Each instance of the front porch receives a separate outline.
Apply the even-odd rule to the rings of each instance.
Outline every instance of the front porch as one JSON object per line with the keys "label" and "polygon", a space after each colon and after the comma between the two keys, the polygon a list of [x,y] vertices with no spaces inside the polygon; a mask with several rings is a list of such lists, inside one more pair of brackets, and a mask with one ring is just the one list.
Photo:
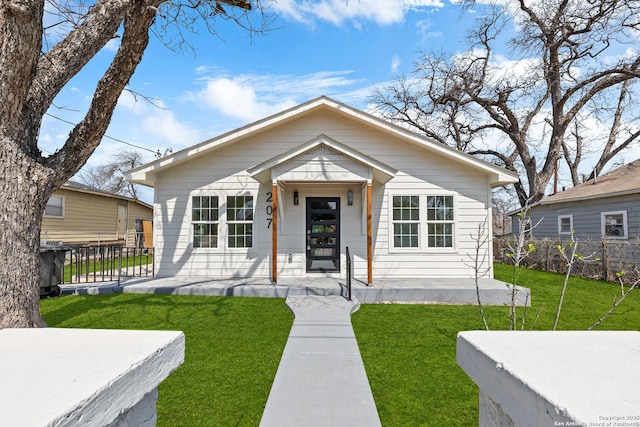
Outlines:
{"label": "front porch", "polygon": [[[132,293],[229,296],[285,298],[289,296],[310,295],[326,296],[337,295],[346,296],[346,280],[331,278],[281,278],[277,285],[272,285],[269,277],[226,279],[220,279],[197,277],[166,277],[164,278],[131,278],[121,279],[120,285],[116,282],[73,284],[60,285],[64,294],[89,294]],[[352,297],[363,303],[403,303],[424,304],[477,305],[477,297],[475,283],[472,278],[433,278],[429,279],[407,278],[405,279],[387,279],[375,281],[371,286],[357,279],[352,280]],[[482,278],[479,282],[480,297],[483,305],[491,305],[502,306],[511,304],[511,286],[494,279]],[[516,302],[517,306],[530,305],[530,292],[528,288],[516,287]]]}

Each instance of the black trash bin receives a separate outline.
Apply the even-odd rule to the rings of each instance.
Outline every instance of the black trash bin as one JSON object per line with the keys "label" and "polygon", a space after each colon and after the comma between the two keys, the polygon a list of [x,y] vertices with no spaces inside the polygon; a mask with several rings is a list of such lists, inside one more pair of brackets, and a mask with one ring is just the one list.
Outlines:
{"label": "black trash bin", "polygon": [[71,249],[63,246],[41,245],[40,250],[40,273],[39,277],[40,297],[56,296],[60,295],[61,291],[60,285],[62,282],[62,277],[66,253]]}

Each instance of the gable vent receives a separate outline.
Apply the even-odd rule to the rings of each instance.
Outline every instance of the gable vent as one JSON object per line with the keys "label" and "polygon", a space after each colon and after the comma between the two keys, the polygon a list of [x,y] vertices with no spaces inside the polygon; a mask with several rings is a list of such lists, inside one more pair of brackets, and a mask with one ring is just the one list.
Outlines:
{"label": "gable vent", "polygon": [[325,145],[319,145],[308,152],[309,154],[316,155],[341,155],[342,153],[332,148]]}

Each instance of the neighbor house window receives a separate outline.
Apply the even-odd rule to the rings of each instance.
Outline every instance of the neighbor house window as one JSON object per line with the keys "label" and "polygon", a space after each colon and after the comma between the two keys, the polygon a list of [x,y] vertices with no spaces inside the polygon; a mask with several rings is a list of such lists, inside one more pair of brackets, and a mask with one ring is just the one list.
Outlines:
{"label": "neighbor house window", "polygon": [[45,210],[45,217],[53,217],[64,218],[64,196],[52,195],[49,199],[46,205]]}
{"label": "neighbor house window", "polygon": [[393,244],[395,248],[419,248],[419,231],[420,209],[419,196],[410,195],[408,196],[393,196],[392,201]]}
{"label": "neighbor house window", "polygon": [[605,212],[601,213],[601,229],[603,237],[612,238],[618,238],[622,239],[627,238],[627,231],[628,227],[627,220],[627,212],[626,211],[619,211]]}
{"label": "neighbor house window", "polygon": [[228,232],[228,248],[251,248],[253,244],[252,228],[253,224],[253,196],[227,196],[227,217],[226,217]]}
{"label": "neighbor house window", "polygon": [[573,229],[573,215],[562,215],[558,216],[558,234],[571,234]]}
{"label": "neighbor house window", "polygon": [[432,248],[453,248],[454,244],[453,232],[454,230],[454,209],[453,196],[427,196],[427,247]]}
{"label": "neighbor house window", "polygon": [[192,196],[192,213],[193,235],[193,248],[214,248],[218,247],[219,206],[218,201],[218,196]]}

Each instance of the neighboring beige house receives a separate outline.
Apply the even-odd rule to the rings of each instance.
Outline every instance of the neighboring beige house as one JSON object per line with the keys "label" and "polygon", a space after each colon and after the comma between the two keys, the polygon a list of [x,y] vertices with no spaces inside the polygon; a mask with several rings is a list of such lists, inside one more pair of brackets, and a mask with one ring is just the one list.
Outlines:
{"label": "neighboring beige house", "polygon": [[108,193],[70,180],[53,193],[47,204],[42,224],[41,237],[41,244],[59,243],[66,244],[95,244],[122,243],[129,247],[152,247],[152,231],[153,207],[141,201],[115,194]]}
{"label": "neighboring beige house", "polygon": [[[516,182],[518,175],[326,97],[321,97],[142,166],[128,173],[127,180],[155,188],[155,268],[158,276],[269,277],[274,284],[279,277],[344,277],[346,246],[353,258],[354,277],[367,282],[393,278],[467,278],[475,275],[467,256],[475,251],[477,243],[472,236],[484,222],[491,236],[491,188]],[[491,271],[491,242],[486,242],[481,249],[489,252],[481,268]]]}

